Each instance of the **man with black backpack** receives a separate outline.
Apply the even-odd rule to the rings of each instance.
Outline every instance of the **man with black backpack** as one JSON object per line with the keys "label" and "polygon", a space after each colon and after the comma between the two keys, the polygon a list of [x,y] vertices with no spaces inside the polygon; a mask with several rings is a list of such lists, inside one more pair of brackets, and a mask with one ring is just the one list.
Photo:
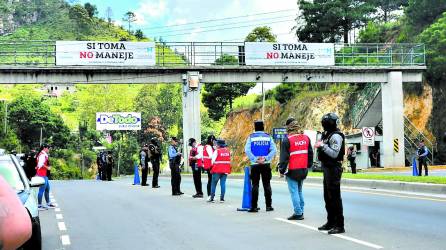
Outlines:
{"label": "man with black backpack", "polygon": [[112,181],[112,171],[114,163],[112,152],[113,151],[108,151],[106,157],[106,173],[107,181]]}
{"label": "man with black backpack", "polygon": [[323,182],[325,206],[327,213],[327,222],[322,226],[317,229],[321,230],[327,230],[329,234],[337,234],[345,232],[344,225],[343,207],[342,203],[340,186],[343,169],[342,168],[342,163],[345,153],[345,135],[338,129],[339,117],[333,113],[328,113],[322,117],[321,123],[324,130],[321,140],[316,143],[315,147],[318,151],[318,158],[321,162],[323,171]]}
{"label": "man with black backpack", "polygon": [[151,143],[149,146],[149,151],[151,156],[150,159],[152,165],[153,171],[152,184],[152,188],[159,188],[158,181],[159,174],[160,170],[160,163],[162,159],[162,156],[161,147],[158,145],[156,137],[151,139]]}

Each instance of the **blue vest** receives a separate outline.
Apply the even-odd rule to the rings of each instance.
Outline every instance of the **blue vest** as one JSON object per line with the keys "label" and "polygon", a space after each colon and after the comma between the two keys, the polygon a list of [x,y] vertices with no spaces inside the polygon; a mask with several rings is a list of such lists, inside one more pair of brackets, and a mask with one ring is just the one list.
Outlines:
{"label": "blue vest", "polygon": [[254,156],[258,157],[263,156],[267,156],[269,153],[271,144],[271,140],[270,136],[266,133],[262,132],[257,132],[250,135],[251,143],[251,152],[252,152]]}

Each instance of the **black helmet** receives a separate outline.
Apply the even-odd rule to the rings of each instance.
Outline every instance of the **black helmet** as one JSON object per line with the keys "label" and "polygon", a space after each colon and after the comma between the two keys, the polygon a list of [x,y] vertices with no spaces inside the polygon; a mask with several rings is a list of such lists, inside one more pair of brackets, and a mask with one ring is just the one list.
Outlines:
{"label": "black helmet", "polygon": [[156,137],[152,137],[151,139],[151,143],[154,144],[158,143],[157,142],[157,138]]}
{"label": "black helmet", "polygon": [[321,123],[324,130],[325,131],[329,132],[336,131],[339,123],[339,117],[334,113],[326,113],[322,118]]}

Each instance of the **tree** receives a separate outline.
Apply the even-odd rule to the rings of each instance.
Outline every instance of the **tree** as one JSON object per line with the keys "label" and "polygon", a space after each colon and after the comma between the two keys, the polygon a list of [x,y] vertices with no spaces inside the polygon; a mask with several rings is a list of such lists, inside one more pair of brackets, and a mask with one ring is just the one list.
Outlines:
{"label": "tree", "polygon": [[372,3],[372,5],[379,9],[381,12],[380,18],[385,22],[387,22],[394,17],[390,14],[395,11],[400,10],[408,5],[409,0],[374,0],[370,2]]}
{"label": "tree", "polygon": [[80,39],[82,38],[81,34],[85,33],[85,31],[89,32],[89,26],[91,22],[91,19],[88,12],[87,11],[84,7],[78,4],[76,4],[69,9],[69,18],[75,22],[76,26],[75,25],[76,35],[79,40]]}
{"label": "tree", "polygon": [[300,89],[300,88],[299,84],[293,83],[282,83],[282,84],[276,87],[273,94],[275,99],[281,104],[283,104],[293,99]]}
{"label": "tree", "polygon": [[131,30],[131,23],[135,22],[137,20],[136,17],[135,13],[130,11],[128,11],[124,16],[123,21],[128,22],[128,31],[130,34]]}
{"label": "tree", "polygon": [[135,32],[135,34],[134,34],[137,39],[140,40],[141,40],[146,38],[141,29],[137,29]]}
{"label": "tree", "polygon": [[88,14],[90,18],[91,18],[95,17],[98,13],[97,8],[96,6],[87,2],[87,3],[84,4],[84,7]]}
{"label": "tree", "polygon": [[[206,84],[204,87],[205,92],[203,94],[203,103],[208,109],[209,113],[209,117],[215,120],[218,120],[226,114],[226,108],[229,104],[229,109],[232,110],[233,100],[238,97],[246,94],[250,89],[256,85],[255,83],[233,83],[229,84],[225,83],[215,83],[211,84]],[[214,62],[215,65],[238,65],[238,60],[235,56],[224,54]]]}
{"label": "tree", "polygon": [[245,39],[245,42],[276,42],[277,37],[272,32],[271,28],[267,26],[263,26],[261,27],[257,27],[252,31],[251,31]]}
{"label": "tree", "polygon": [[110,24],[111,24],[113,15],[113,13],[112,9],[109,5],[106,10],[106,14],[105,14],[107,22]]}
{"label": "tree", "polygon": [[437,18],[441,17],[442,13],[446,11],[446,1],[442,0],[409,0],[409,6],[405,9],[405,13],[407,17],[408,22],[415,28],[415,32],[417,33],[430,24],[434,23]]}
{"label": "tree", "polygon": [[370,2],[362,0],[316,0],[312,1],[304,0],[299,0],[299,6],[301,13],[298,19],[302,23],[298,23],[296,27],[296,34],[299,40],[305,42],[336,42],[343,38],[344,43],[349,43],[349,31],[364,26],[367,22],[371,13],[375,12],[375,9]]}

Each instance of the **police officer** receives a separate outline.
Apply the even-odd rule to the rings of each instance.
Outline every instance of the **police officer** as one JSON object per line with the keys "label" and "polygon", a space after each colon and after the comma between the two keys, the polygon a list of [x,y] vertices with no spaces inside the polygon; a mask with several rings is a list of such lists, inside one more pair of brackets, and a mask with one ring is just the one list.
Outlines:
{"label": "police officer", "polygon": [[151,154],[150,160],[152,164],[153,171],[152,184],[152,188],[159,188],[158,181],[159,174],[160,170],[160,163],[162,159],[162,156],[161,149],[157,142],[157,140],[155,137],[151,139],[151,143],[149,146],[150,156]]}
{"label": "police officer", "polygon": [[311,168],[313,161],[313,152],[309,137],[300,132],[297,121],[293,118],[289,118],[286,122],[288,136],[282,140],[280,154],[279,170],[282,175],[286,175],[286,178],[292,201],[294,212],[287,220],[304,220],[304,199],[302,190],[303,188],[303,182],[306,178],[308,173],[308,168]]}
{"label": "police officer", "polygon": [[147,181],[148,171],[149,167],[148,165],[149,161],[149,157],[148,146],[146,143],[142,148],[140,152],[140,165],[142,172],[142,179],[141,186],[148,186]]}
{"label": "police officer", "polygon": [[112,156],[112,151],[108,151],[106,157],[106,171],[105,169],[106,175],[106,180],[108,181],[112,181],[112,171],[114,163],[113,154]]}
{"label": "police officer", "polygon": [[322,226],[317,229],[321,230],[328,230],[328,234],[337,234],[345,232],[344,225],[343,208],[340,188],[342,172],[342,163],[345,152],[345,135],[338,130],[339,118],[335,113],[328,113],[322,117],[321,123],[324,130],[321,140],[314,145],[318,152],[318,158],[321,162],[323,171],[323,182],[325,206],[327,213],[327,222]]}
{"label": "police officer", "polygon": [[424,165],[425,172],[425,176],[428,176],[428,172],[427,157],[429,152],[427,148],[424,143],[424,140],[421,140],[417,151],[418,161],[418,176],[422,176],[422,168]]}
{"label": "police officer", "polygon": [[273,211],[272,202],[272,191],[270,183],[272,176],[270,163],[276,152],[276,147],[274,141],[268,134],[264,132],[264,122],[260,120],[254,122],[255,132],[248,137],[245,147],[245,152],[251,163],[251,172],[250,174],[252,186],[252,199],[250,212],[258,212],[258,197],[260,178],[262,179],[266,205],[266,211]]}
{"label": "police officer", "polygon": [[176,196],[184,194],[180,189],[181,181],[180,167],[181,159],[182,154],[179,152],[177,147],[178,145],[178,140],[176,137],[172,137],[171,140],[171,144],[168,149],[169,166],[171,171],[171,176],[172,196]]}

